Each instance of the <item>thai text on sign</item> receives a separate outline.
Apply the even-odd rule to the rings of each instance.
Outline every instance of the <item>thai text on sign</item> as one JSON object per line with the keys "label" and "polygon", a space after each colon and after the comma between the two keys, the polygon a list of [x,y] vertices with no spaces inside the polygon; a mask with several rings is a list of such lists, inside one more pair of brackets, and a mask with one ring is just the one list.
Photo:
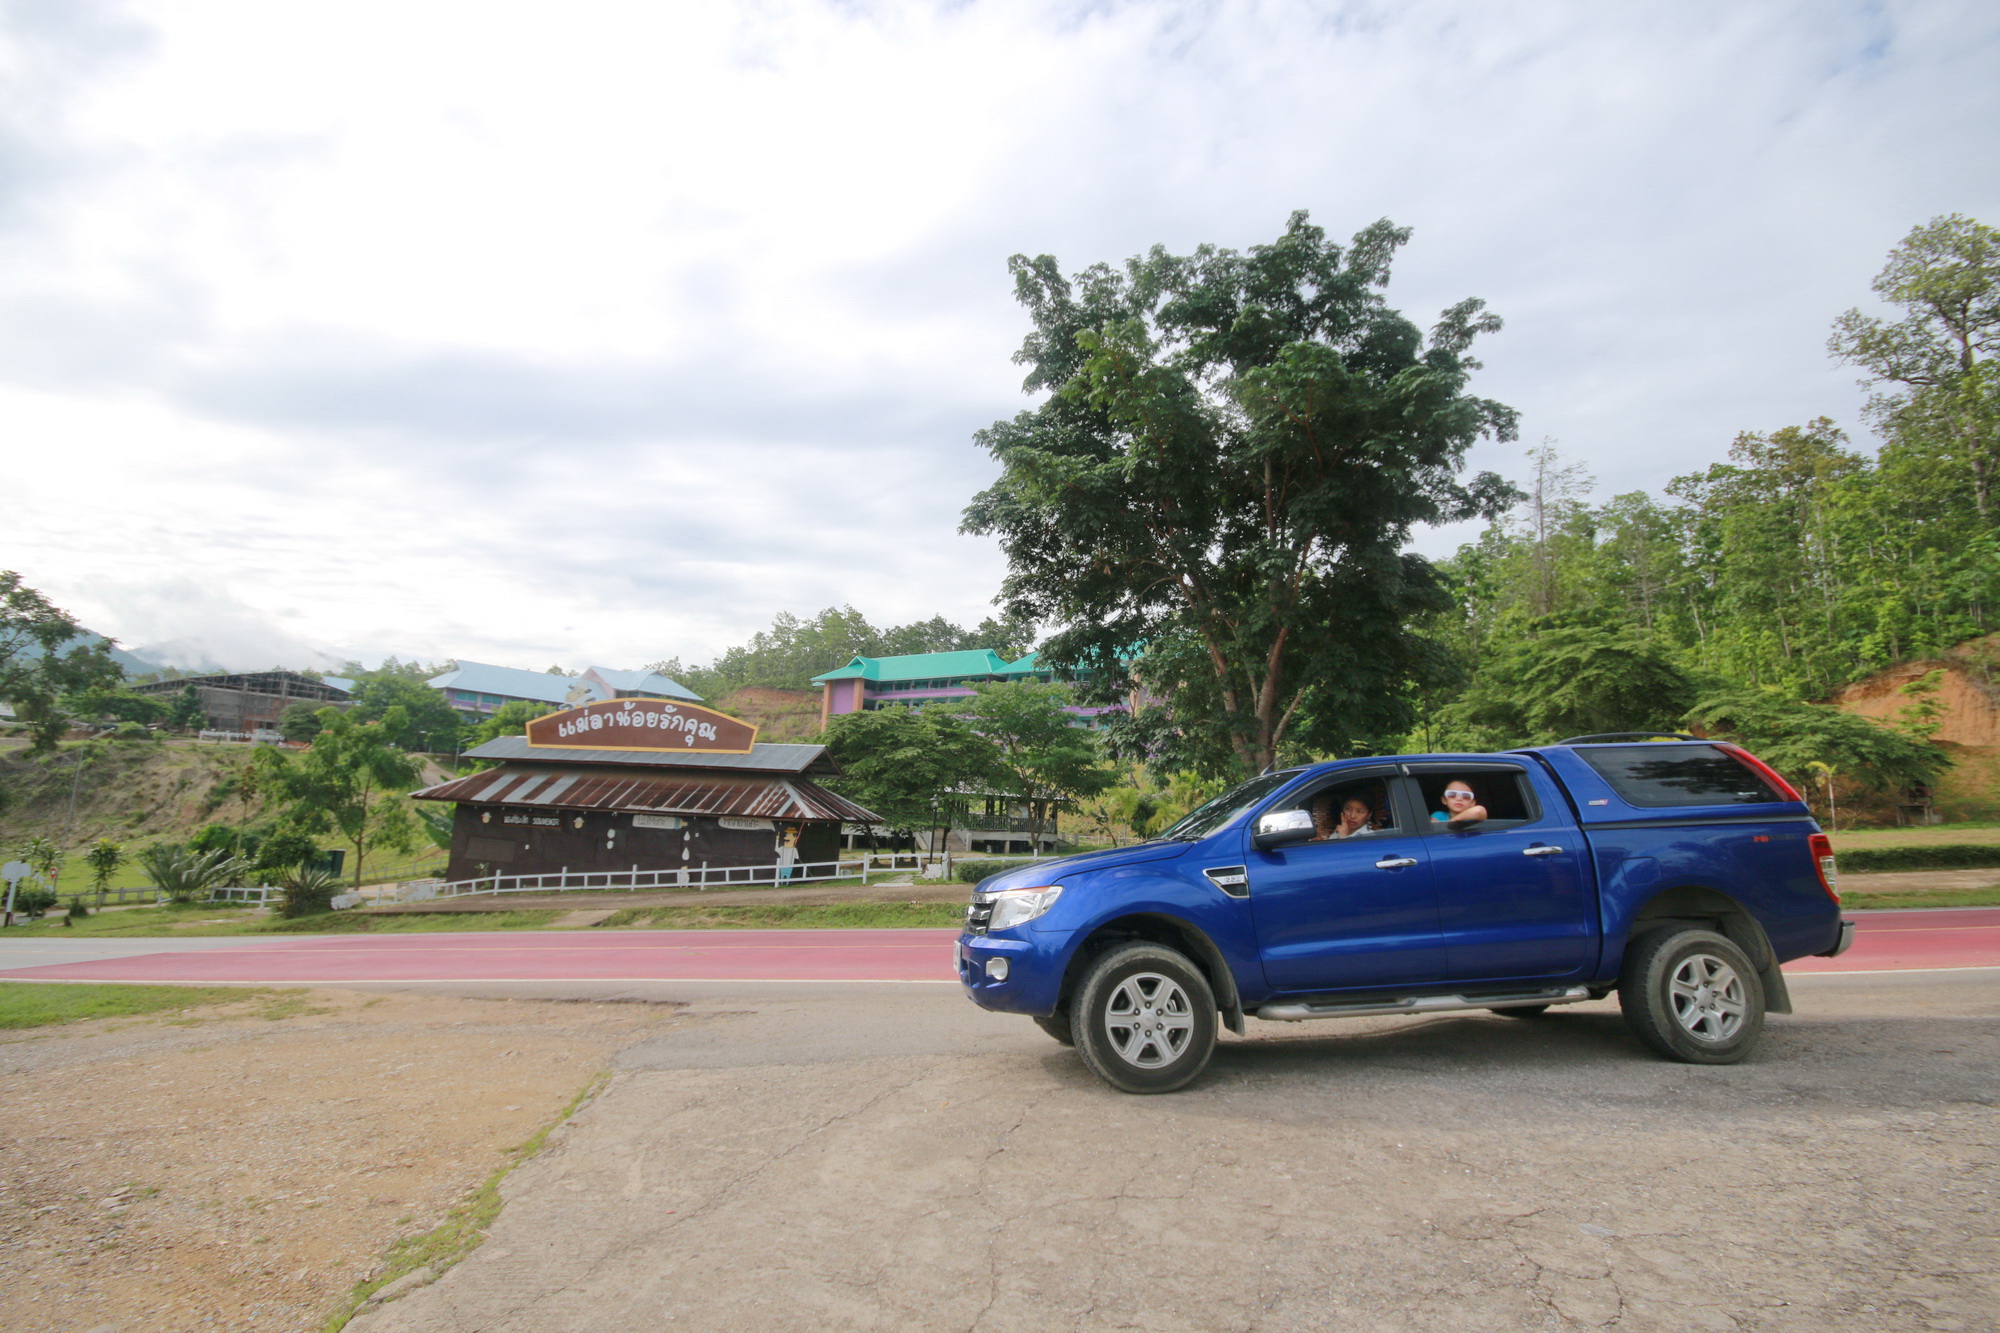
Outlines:
{"label": "thai text on sign", "polygon": [[527,725],[530,745],[564,748],[674,750],[716,753],[748,753],[755,743],[755,727],[707,708],[651,699],[623,699],[598,702],[535,719]]}

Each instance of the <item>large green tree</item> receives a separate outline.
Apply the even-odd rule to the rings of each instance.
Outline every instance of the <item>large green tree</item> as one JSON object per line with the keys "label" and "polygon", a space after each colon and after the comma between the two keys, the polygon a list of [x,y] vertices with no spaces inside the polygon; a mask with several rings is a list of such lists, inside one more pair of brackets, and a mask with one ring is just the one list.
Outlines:
{"label": "large green tree", "polygon": [[392,706],[380,721],[365,722],[330,707],[321,711],[322,728],[308,750],[292,755],[273,747],[259,749],[253,758],[252,785],[278,800],[284,828],[312,835],[336,832],[354,846],[353,869],[356,889],[361,885],[364,859],[373,850],[387,849],[407,852],[415,846],[420,829],[402,793],[417,785],[421,769],[396,740],[410,726],[400,707]]}
{"label": "large green tree", "polygon": [[1255,772],[1273,763],[1288,741],[1335,752],[1407,718],[1404,688],[1421,655],[1409,622],[1442,601],[1428,562],[1402,550],[1413,526],[1495,511],[1508,492],[1496,476],[1459,483],[1463,453],[1479,437],[1513,438],[1514,412],[1468,392],[1474,338],[1500,326],[1476,299],[1450,307],[1427,334],[1388,306],[1380,293],[1407,230],[1379,221],[1341,247],[1299,212],[1276,241],[1240,252],[1206,245],[1180,256],[1158,248],[1118,269],[1101,264],[1066,279],[1052,256],[1011,260],[1018,295],[1035,324],[1017,356],[1042,404],[978,435],[1003,472],[966,510],[965,531],[998,536],[1011,564],[1002,592],[1012,615],[1058,627],[1041,660],[1065,669],[1088,668],[1105,687],[1120,684],[1137,649],[1139,678],[1168,704],[1203,766]]}
{"label": "large green tree", "polygon": [[2000,351],[2000,231],[1954,213],[1914,228],[1892,253],[1871,287],[1885,302],[1903,308],[1901,319],[1889,320],[1849,310],[1836,324],[1829,346],[1835,357],[1864,369],[1869,385],[1884,386],[1869,407],[1887,433],[1930,439],[1966,473],[1980,520],[2000,525],[1994,490],[2000,482],[2000,373],[1994,358]]}
{"label": "large green tree", "polygon": [[15,571],[0,571],[0,699],[8,702],[27,727],[33,753],[54,751],[72,720],[61,704],[62,697],[109,689],[124,676],[122,669],[109,655],[112,641],[76,642],[82,631],[75,618],[24,582]]}

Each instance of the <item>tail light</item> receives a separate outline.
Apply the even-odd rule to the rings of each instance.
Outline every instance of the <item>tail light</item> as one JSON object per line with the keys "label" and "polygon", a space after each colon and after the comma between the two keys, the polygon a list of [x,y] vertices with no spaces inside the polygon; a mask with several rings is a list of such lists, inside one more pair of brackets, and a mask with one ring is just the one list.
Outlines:
{"label": "tail light", "polygon": [[1819,879],[1824,890],[1836,905],[1841,902],[1837,889],[1837,875],[1836,862],[1829,836],[1823,833],[1813,833],[1808,838],[1810,850]]}
{"label": "tail light", "polygon": [[1750,767],[1788,800],[1803,803],[1804,797],[1785,778],[1763,761],[1738,746],[1723,744],[1718,747]]}

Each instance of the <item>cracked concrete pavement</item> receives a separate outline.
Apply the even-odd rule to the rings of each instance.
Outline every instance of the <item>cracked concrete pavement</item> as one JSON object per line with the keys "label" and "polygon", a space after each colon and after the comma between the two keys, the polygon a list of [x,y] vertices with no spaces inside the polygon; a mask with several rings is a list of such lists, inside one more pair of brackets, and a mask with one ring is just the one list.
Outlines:
{"label": "cracked concrete pavement", "polygon": [[507,1205],[484,1247],[438,1281],[359,1317],[354,1333],[545,1333],[673,1328],[787,1330],[1728,1330],[1993,1329],[1999,1326],[2000,972],[1799,977],[1796,1016],[1773,1019],[1759,1055],[1739,1067],[1703,1068],[1659,1062],[1627,1035],[1609,1002],[1526,1021],[1485,1015],[1253,1026],[1248,1040],[1228,1039],[1202,1083],[1179,1095],[1137,1099],[1108,1090],[1027,1021],[980,1013],[947,987],[745,987],[696,1002],[675,1030],[625,1050],[608,1088],[505,1184]]}

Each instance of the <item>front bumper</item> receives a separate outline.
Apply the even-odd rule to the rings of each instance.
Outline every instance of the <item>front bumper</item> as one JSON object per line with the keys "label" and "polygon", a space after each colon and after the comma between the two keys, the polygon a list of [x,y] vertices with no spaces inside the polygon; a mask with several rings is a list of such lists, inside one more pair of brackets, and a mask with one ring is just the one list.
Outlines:
{"label": "front bumper", "polygon": [[[969,932],[961,935],[955,948],[957,970],[965,994],[977,1004],[990,1010],[1045,1016],[1055,1010],[1062,973],[1061,950],[1050,948],[1052,942],[1043,934],[1029,940]],[[1004,961],[1004,968],[995,968],[995,961]]]}
{"label": "front bumper", "polygon": [[1841,920],[1835,942],[1831,948],[1816,955],[1822,957],[1836,957],[1846,952],[1853,944],[1856,926],[1854,920]]}

